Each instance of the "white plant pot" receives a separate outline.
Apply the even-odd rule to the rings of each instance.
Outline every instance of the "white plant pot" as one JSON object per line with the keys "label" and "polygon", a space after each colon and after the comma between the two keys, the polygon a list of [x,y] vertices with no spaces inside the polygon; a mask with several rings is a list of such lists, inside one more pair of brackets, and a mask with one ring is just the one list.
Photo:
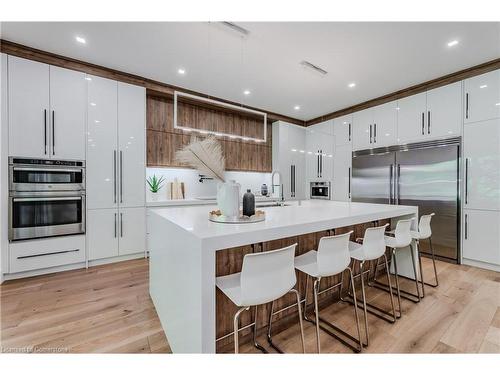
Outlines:
{"label": "white plant pot", "polygon": [[153,202],[156,202],[160,200],[160,194],[159,192],[155,193],[150,191],[149,194],[149,200]]}
{"label": "white plant pot", "polygon": [[230,217],[238,217],[240,212],[239,213],[240,192],[241,186],[234,180],[229,181],[218,185],[217,196],[217,203],[218,207],[223,215]]}

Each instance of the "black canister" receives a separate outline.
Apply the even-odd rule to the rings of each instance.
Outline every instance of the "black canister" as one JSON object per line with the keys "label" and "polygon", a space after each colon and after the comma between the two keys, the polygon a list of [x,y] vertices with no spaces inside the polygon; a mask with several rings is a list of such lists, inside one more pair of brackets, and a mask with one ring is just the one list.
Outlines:
{"label": "black canister", "polygon": [[252,194],[250,189],[247,189],[247,192],[244,194],[243,199],[243,215],[246,216],[251,216],[255,214],[255,197],[253,193]]}
{"label": "black canister", "polygon": [[267,196],[268,194],[268,188],[266,184],[262,184],[261,189],[261,195],[263,196]]}

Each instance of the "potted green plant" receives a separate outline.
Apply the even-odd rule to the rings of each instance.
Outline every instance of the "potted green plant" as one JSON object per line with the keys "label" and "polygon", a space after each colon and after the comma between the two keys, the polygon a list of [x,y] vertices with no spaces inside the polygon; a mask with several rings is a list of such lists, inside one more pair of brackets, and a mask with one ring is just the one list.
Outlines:
{"label": "potted green plant", "polygon": [[151,193],[151,197],[153,201],[159,200],[158,199],[159,195],[159,191],[163,185],[165,180],[163,176],[157,177],[157,176],[153,174],[153,175],[148,177],[146,181],[147,181],[148,186]]}

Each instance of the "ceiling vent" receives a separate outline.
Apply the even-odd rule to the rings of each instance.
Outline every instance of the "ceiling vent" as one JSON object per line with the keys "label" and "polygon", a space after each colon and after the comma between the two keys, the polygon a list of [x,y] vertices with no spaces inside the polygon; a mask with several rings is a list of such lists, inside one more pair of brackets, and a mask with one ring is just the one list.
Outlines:
{"label": "ceiling vent", "polygon": [[235,31],[243,36],[248,36],[250,33],[250,31],[234,23],[226,21],[222,21],[221,24]]}
{"label": "ceiling vent", "polygon": [[310,69],[322,75],[324,75],[328,74],[328,72],[320,67],[308,61],[304,60],[303,61],[299,63],[302,67]]}

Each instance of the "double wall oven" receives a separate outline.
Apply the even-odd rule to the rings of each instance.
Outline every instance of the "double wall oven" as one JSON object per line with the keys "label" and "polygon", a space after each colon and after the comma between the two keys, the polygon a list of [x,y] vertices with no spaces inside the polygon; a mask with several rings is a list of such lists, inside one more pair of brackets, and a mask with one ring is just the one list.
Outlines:
{"label": "double wall oven", "polygon": [[85,233],[85,161],[72,161],[33,159],[10,157],[9,162],[9,240],[14,241],[65,235]]}

